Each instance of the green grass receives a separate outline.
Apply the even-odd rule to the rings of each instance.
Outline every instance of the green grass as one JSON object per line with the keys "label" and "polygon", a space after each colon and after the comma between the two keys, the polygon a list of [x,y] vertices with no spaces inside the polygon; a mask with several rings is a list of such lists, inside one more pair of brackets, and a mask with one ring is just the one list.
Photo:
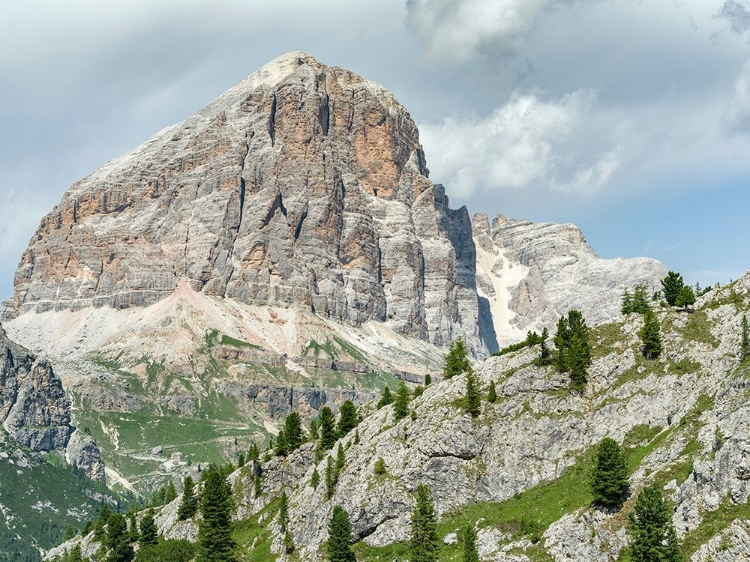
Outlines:
{"label": "green grass", "polygon": [[679,375],[694,373],[700,370],[701,364],[688,358],[684,358],[678,362],[671,365],[669,372]]}
{"label": "green grass", "polygon": [[324,344],[322,344],[313,339],[311,339],[302,352],[302,357],[307,357],[309,353],[319,359],[321,352],[325,353],[330,359],[334,359],[338,358],[338,353],[335,349],[331,341],[327,338]]}
{"label": "green grass", "polygon": [[714,348],[718,347],[719,342],[712,334],[710,329],[712,324],[704,310],[698,310],[688,314],[688,321],[685,327],[679,331],[684,338],[693,341],[710,344]]}
{"label": "green grass", "polygon": [[[234,527],[233,536],[236,543],[240,562],[272,562],[277,559],[277,555],[271,552],[272,536],[267,524],[273,519],[280,507],[280,499],[276,499],[267,505],[259,512],[249,519],[240,522]],[[264,523],[259,522],[262,518]]]}
{"label": "green grass", "polygon": [[226,335],[222,335],[219,344],[224,345],[240,348],[261,349],[263,347],[253,344]]}
{"label": "green grass", "polygon": [[691,556],[704,544],[716,535],[731,525],[733,521],[741,519],[750,519],[750,504],[735,505],[730,503],[727,498],[715,511],[703,512],[703,519],[700,525],[688,533],[684,538],[682,544],[682,550],[687,559]]}
{"label": "green grass", "polygon": [[618,345],[622,343],[624,338],[622,331],[623,323],[613,323],[597,326],[591,329],[590,341],[591,345],[591,355],[594,360],[604,357],[613,352],[621,349]]}
{"label": "green grass", "polygon": [[335,341],[343,351],[356,361],[364,364],[368,363],[368,359],[360,349],[346,341],[341,338],[334,336]]}

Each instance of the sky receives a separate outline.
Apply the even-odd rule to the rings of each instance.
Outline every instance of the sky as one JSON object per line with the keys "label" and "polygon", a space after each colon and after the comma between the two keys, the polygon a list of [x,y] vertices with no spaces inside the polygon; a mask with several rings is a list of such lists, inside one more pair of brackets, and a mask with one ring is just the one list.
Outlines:
{"label": "sky", "polygon": [[293,50],[303,50],[327,64],[348,68],[390,89],[418,123],[433,182],[444,184],[453,206],[520,219],[576,223],[601,257],[649,255],[701,285],[734,280],[750,268],[746,223],[750,202],[750,0],[324,0],[310,1],[70,0],[3,0],[0,4],[0,299],[11,296],[14,271],[41,218],[54,207],[71,184],[169,125],[183,120],[271,59]]}

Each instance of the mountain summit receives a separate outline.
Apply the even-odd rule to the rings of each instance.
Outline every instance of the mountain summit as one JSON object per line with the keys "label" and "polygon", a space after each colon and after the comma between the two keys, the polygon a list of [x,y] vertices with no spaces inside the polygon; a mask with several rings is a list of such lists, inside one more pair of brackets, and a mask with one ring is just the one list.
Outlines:
{"label": "mountain summit", "polygon": [[475,277],[475,252],[467,209],[452,210],[442,186],[431,183],[416,126],[407,112],[386,89],[346,70],[327,66],[305,53],[291,52],[267,64],[193,116],[167,129],[73,185],[56,208],[44,218],[17,270],[14,296],[5,306],[6,320],[30,311],[67,310],[105,306],[121,308],[149,306],[171,295],[183,281],[194,291],[247,303],[307,307],[317,315],[355,325],[377,320],[398,332],[441,346],[461,336],[476,354],[497,347],[491,322],[480,322]]}

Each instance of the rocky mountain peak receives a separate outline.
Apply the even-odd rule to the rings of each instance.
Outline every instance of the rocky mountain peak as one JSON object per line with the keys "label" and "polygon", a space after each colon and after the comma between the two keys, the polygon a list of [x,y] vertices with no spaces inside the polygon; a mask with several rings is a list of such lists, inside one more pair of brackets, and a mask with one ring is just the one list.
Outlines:
{"label": "rocky mountain peak", "polygon": [[171,295],[182,281],[194,291],[247,303],[305,307],[322,316],[357,325],[372,321],[384,322],[397,331],[441,345],[462,336],[479,355],[494,345],[494,334],[480,334],[475,277],[475,255],[467,209],[451,210],[443,187],[431,184],[416,126],[406,110],[385,89],[349,71],[325,65],[305,53],[292,52],[269,63],[187,120],[161,131],[130,153],[115,159],[71,187],[57,207],[44,218],[17,270],[14,297],[4,306],[6,319],[23,314],[106,306],[121,308],[151,305]]}

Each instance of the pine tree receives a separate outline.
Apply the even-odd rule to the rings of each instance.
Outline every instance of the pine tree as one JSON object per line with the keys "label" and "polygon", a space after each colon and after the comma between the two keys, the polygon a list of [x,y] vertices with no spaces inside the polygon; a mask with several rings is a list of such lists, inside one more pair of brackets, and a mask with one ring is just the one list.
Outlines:
{"label": "pine tree", "polygon": [[95,540],[102,542],[106,537],[106,527],[108,520],[111,516],[111,512],[108,504],[105,502],[102,506],[99,512],[94,528],[94,536]]}
{"label": "pine tree", "polygon": [[345,464],[345,455],[344,450],[341,443],[339,443],[337,451],[336,464],[335,466],[336,480],[338,480],[338,476],[344,468]]}
{"label": "pine tree", "polygon": [[379,457],[376,461],[374,467],[374,474],[378,475],[382,475],[386,474],[387,470],[386,464],[383,458]]}
{"label": "pine tree", "polygon": [[318,449],[322,451],[329,450],[332,448],[336,440],[335,419],[333,412],[329,407],[325,406],[321,408],[319,415],[320,427],[320,437],[318,445]]}
{"label": "pine tree", "polygon": [[677,541],[669,510],[664,500],[661,489],[656,483],[643,489],[636,499],[635,507],[629,518],[630,522],[629,530],[631,534],[632,540],[630,551],[632,562],[680,562],[682,557]]}
{"label": "pine tree", "polygon": [[416,502],[411,519],[411,535],[409,545],[411,555],[410,562],[436,562],[438,558],[438,541],[436,528],[437,524],[435,511],[429,488],[424,485],[418,485]]}
{"label": "pine tree", "polygon": [[192,477],[187,475],[183,483],[183,493],[181,502],[178,511],[178,519],[182,521],[192,518],[197,510],[198,502],[194,492],[194,483]]}
{"label": "pine tree", "polygon": [[424,385],[425,387],[430,385],[432,381],[431,373],[430,375],[429,373],[425,375]]}
{"label": "pine tree", "polygon": [[288,529],[284,534],[283,541],[284,549],[286,554],[290,554],[294,552],[295,548],[291,532]]}
{"label": "pine tree", "polygon": [[590,483],[595,503],[607,507],[615,507],[620,508],[629,490],[628,474],[624,456],[618,444],[610,438],[604,438],[598,446]]}
{"label": "pine tree", "polygon": [[359,434],[358,429],[355,429],[355,433],[354,444],[359,444],[360,442],[360,438]]}
{"label": "pine tree", "polygon": [[547,342],[549,338],[549,330],[545,327],[542,331],[540,345],[540,353],[539,362],[543,365],[548,365],[550,361],[550,351]]}
{"label": "pine tree", "polygon": [[199,524],[198,537],[198,555],[195,562],[235,562],[234,549],[235,545],[232,536],[232,528],[231,513],[233,506],[231,491],[230,487],[222,473],[217,470],[211,470],[205,480],[201,499],[200,508],[202,519]]}
{"label": "pine tree", "polygon": [[244,453],[240,452],[238,456],[238,468],[242,468],[246,463],[246,458]]}
{"label": "pine tree", "polygon": [[336,481],[336,477],[334,464],[331,456],[327,456],[327,460],[325,477],[326,489],[326,498],[327,500],[331,499],[334,493],[335,489]]}
{"label": "pine tree", "polygon": [[463,562],[479,562],[479,558],[477,546],[477,534],[473,525],[469,525],[464,529],[463,538]]}
{"label": "pine tree", "polygon": [[176,499],[177,495],[177,491],[173,480],[170,480],[166,487],[165,492],[165,499],[164,504],[172,503],[171,502]]}
{"label": "pine tree", "polygon": [[68,557],[68,562],[84,562],[82,552],[81,544],[79,541],[72,549]]}
{"label": "pine tree", "polygon": [[682,309],[687,312],[692,305],[696,303],[696,298],[695,294],[690,286],[685,285],[681,288],[674,305],[684,308]]}
{"label": "pine tree", "polygon": [[260,451],[256,443],[253,442],[250,447],[247,454],[247,461],[250,462],[250,461],[257,462],[260,458]]}
{"label": "pine tree", "polygon": [[140,525],[140,536],[138,544],[142,548],[158,544],[158,531],[154,519],[154,509],[149,509],[145,515],[141,518]]}
{"label": "pine tree", "polygon": [[379,409],[392,403],[393,403],[393,397],[389,387],[387,385],[384,389],[380,399],[378,402],[377,407]]}
{"label": "pine tree", "polygon": [[134,510],[129,513],[128,527],[129,531],[129,543],[136,543],[140,540],[140,535],[136,519],[136,514]]}
{"label": "pine tree", "polygon": [[274,446],[276,456],[286,456],[289,452],[289,446],[287,437],[285,427],[282,426],[279,430],[276,439]]}
{"label": "pine tree", "polygon": [[638,284],[635,288],[632,300],[632,312],[643,314],[647,311],[651,309],[647,293],[647,288],[645,284]]}
{"label": "pine tree", "polygon": [[328,540],[326,544],[330,562],[356,562],[356,558],[354,553],[351,548],[352,541],[351,528],[349,517],[347,513],[340,505],[336,505],[333,509],[332,516],[328,528]]}
{"label": "pine tree", "polygon": [[661,280],[662,291],[664,298],[670,306],[675,306],[680,291],[684,285],[683,277],[678,273],[673,271],[669,271],[666,277]]}
{"label": "pine tree", "polygon": [[115,513],[110,516],[107,526],[107,537],[106,541],[108,549],[108,553],[106,558],[106,562],[131,562],[134,557],[134,551],[129,541],[129,534],[126,520],[121,513]]}
{"label": "pine tree", "polygon": [[260,498],[262,494],[262,490],[261,475],[257,473],[256,473],[253,480],[254,494],[254,498]]}
{"label": "pine tree", "polygon": [[402,380],[399,385],[394,403],[394,416],[397,421],[407,416],[409,412],[408,407],[410,399],[409,392],[404,381]]}
{"label": "pine tree", "polygon": [[494,381],[491,381],[489,387],[488,393],[488,397],[487,399],[489,403],[495,403],[497,399],[496,387]]}
{"label": "pine tree", "polygon": [[288,505],[288,498],[284,489],[281,494],[279,513],[279,522],[282,532],[286,532],[288,527],[289,522]]}
{"label": "pine tree", "polygon": [[448,379],[461,374],[466,371],[470,363],[463,339],[460,338],[451,343],[448,354],[445,359],[443,374],[444,378]]}
{"label": "pine tree", "polygon": [[621,300],[621,312],[624,316],[633,312],[633,297],[628,288],[626,288],[623,293]]}
{"label": "pine tree", "polygon": [[470,414],[473,417],[477,417],[480,412],[480,402],[481,398],[478,386],[478,381],[472,367],[470,365],[466,372],[466,393],[465,397],[466,407],[466,412]]}
{"label": "pine tree", "polygon": [[347,400],[340,406],[340,416],[336,431],[339,438],[343,437],[346,435],[358,425],[358,415],[356,406],[352,402],[351,400]]}
{"label": "pine tree", "polygon": [[556,349],[555,362],[557,369],[561,372],[567,372],[568,367],[566,359],[566,355],[570,339],[570,333],[567,319],[563,316],[561,316],[558,322],[554,341]]}
{"label": "pine tree", "polygon": [[591,362],[591,354],[589,342],[589,331],[584,318],[580,311],[576,310],[572,310],[568,312],[567,324],[568,336],[567,347],[564,348],[564,362],[567,369],[570,373],[571,381],[574,388],[581,389],[587,381],[587,369]]}
{"label": "pine tree", "polygon": [[299,413],[293,410],[285,419],[284,430],[287,448],[288,453],[293,451],[300,447],[303,442],[302,423],[302,419]]}
{"label": "pine tree", "polygon": [[741,328],[742,332],[741,339],[740,356],[740,360],[743,361],[750,356],[750,329],[748,325],[748,321],[747,317],[743,313]]}
{"label": "pine tree", "polygon": [[649,309],[644,316],[644,325],[639,332],[639,336],[643,344],[642,350],[643,354],[646,359],[653,359],[658,357],[662,350],[662,340],[660,334],[660,327],[659,322],[654,312]]}
{"label": "pine tree", "polygon": [[311,477],[310,485],[314,488],[312,489],[317,489],[318,486],[320,482],[320,476],[316,466],[315,467]]}

